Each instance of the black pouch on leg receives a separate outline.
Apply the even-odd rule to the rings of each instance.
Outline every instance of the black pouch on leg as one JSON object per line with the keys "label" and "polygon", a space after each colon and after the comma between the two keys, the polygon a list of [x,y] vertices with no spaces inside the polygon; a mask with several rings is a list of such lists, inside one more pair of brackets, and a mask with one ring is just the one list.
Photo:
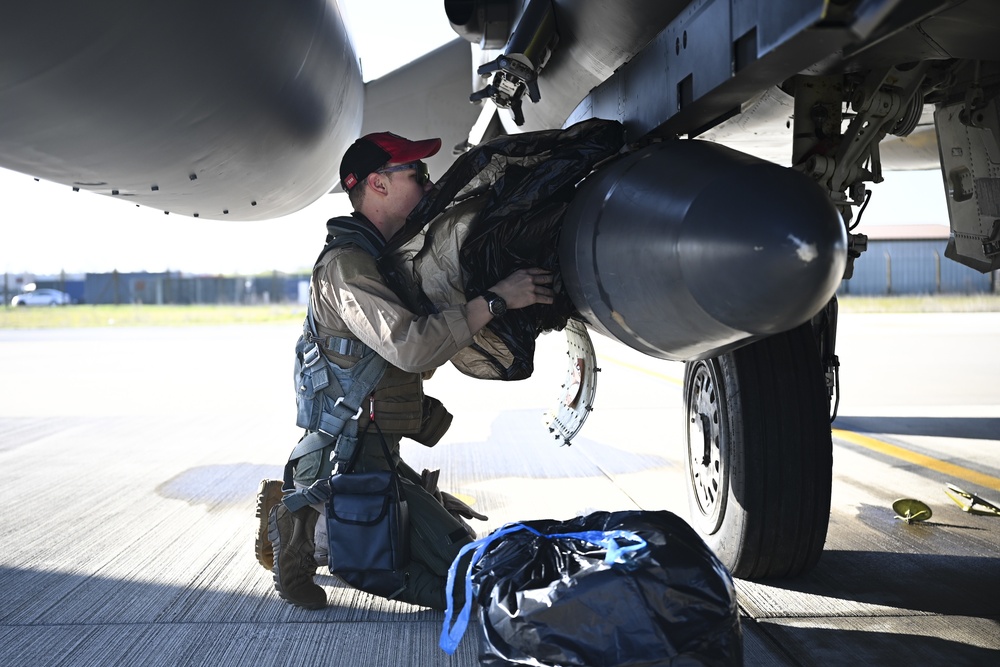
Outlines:
{"label": "black pouch on leg", "polygon": [[[409,561],[409,520],[407,503],[402,494],[399,478],[394,471],[381,471],[362,473],[348,472],[353,466],[353,461],[347,472],[335,474],[330,479],[330,496],[327,502],[327,512],[330,571],[355,588],[387,598],[393,598],[406,588],[405,568]],[[382,444],[387,460],[391,460],[384,438]]]}

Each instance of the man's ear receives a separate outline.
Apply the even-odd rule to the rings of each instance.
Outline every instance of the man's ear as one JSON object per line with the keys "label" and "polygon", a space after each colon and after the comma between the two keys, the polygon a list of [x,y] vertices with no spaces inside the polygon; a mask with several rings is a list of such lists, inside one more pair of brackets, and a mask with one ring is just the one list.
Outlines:
{"label": "man's ear", "polygon": [[373,172],[366,177],[367,185],[369,189],[384,195],[387,191],[383,175]]}

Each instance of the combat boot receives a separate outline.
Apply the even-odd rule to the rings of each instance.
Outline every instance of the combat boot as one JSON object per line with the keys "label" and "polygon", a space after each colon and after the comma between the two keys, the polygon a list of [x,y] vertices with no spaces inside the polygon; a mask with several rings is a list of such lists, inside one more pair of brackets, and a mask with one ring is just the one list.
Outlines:
{"label": "combat boot", "polygon": [[255,539],[255,555],[260,565],[269,571],[273,570],[274,563],[272,546],[269,536],[269,520],[271,508],[282,501],[282,480],[266,479],[260,482],[257,494],[255,518],[259,519]]}
{"label": "combat boot", "polygon": [[314,556],[314,532],[319,513],[311,507],[304,507],[294,512],[289,511],[281,502],[270,510],[268,534],[273,547],[273,578],[276,590],[281,598],[295,605],[308,609],[321,609],[327,605],[327,592],[313,581],[317,566]]}

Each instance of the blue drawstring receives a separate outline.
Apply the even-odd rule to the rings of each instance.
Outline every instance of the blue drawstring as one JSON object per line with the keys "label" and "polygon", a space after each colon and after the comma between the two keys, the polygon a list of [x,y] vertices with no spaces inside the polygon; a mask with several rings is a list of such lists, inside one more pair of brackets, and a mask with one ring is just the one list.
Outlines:
{"label": "blue drawstring", "polygon": [[[634,532],[624,530],[602,531],[589,531],[546,535],[531,527],[520,523],[507,525],[487,536],[464,546],[449,568],[447,580],[447,605],[439,645],[447,654],[453,654],[465,632],[470,618],[472,605],[472,570],[490,544],[502,537],[519,530],[526,530],[540,537],[551,539],[563,538],[581,540],[602,548],[607,551],[603,562],[608,565],[626,562],[626,556],[647,546],[646,541]],[[454,611],[454,588],[458,564],[467,553],[475,548],[465,576],[465,600],[453,627],[451,623]],[[618,539],[634,542],[624,547],[618,544]]]}

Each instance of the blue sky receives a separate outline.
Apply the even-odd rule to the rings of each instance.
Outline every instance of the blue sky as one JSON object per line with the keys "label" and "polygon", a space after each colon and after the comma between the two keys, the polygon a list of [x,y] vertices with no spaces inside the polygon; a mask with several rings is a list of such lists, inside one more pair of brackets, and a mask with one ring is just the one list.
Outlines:
{"label": "blue sky", "polygon": [[[292,272],[309,269],[325,237],[325,220],[351,210],[344,195],[327,195],[305,209],[279,219],[256,222],[233,222],[193,219],[149,209],[88,192],[74,192],[67,186],[33,180],[30,176],[0,169],[0,271],[13,274],[30,271],[38,275],[82,272],[179,270],[190,273],[254,273],[273,270]],[[456,37],[444,14],[442,1],[418,2],[411,0],[340,0],[367,80],[376,78]],[[940,173],[935,172],[887,173],[885,182],[873,187],[873,198],[865,214],[865,224],[948,224]]]}

